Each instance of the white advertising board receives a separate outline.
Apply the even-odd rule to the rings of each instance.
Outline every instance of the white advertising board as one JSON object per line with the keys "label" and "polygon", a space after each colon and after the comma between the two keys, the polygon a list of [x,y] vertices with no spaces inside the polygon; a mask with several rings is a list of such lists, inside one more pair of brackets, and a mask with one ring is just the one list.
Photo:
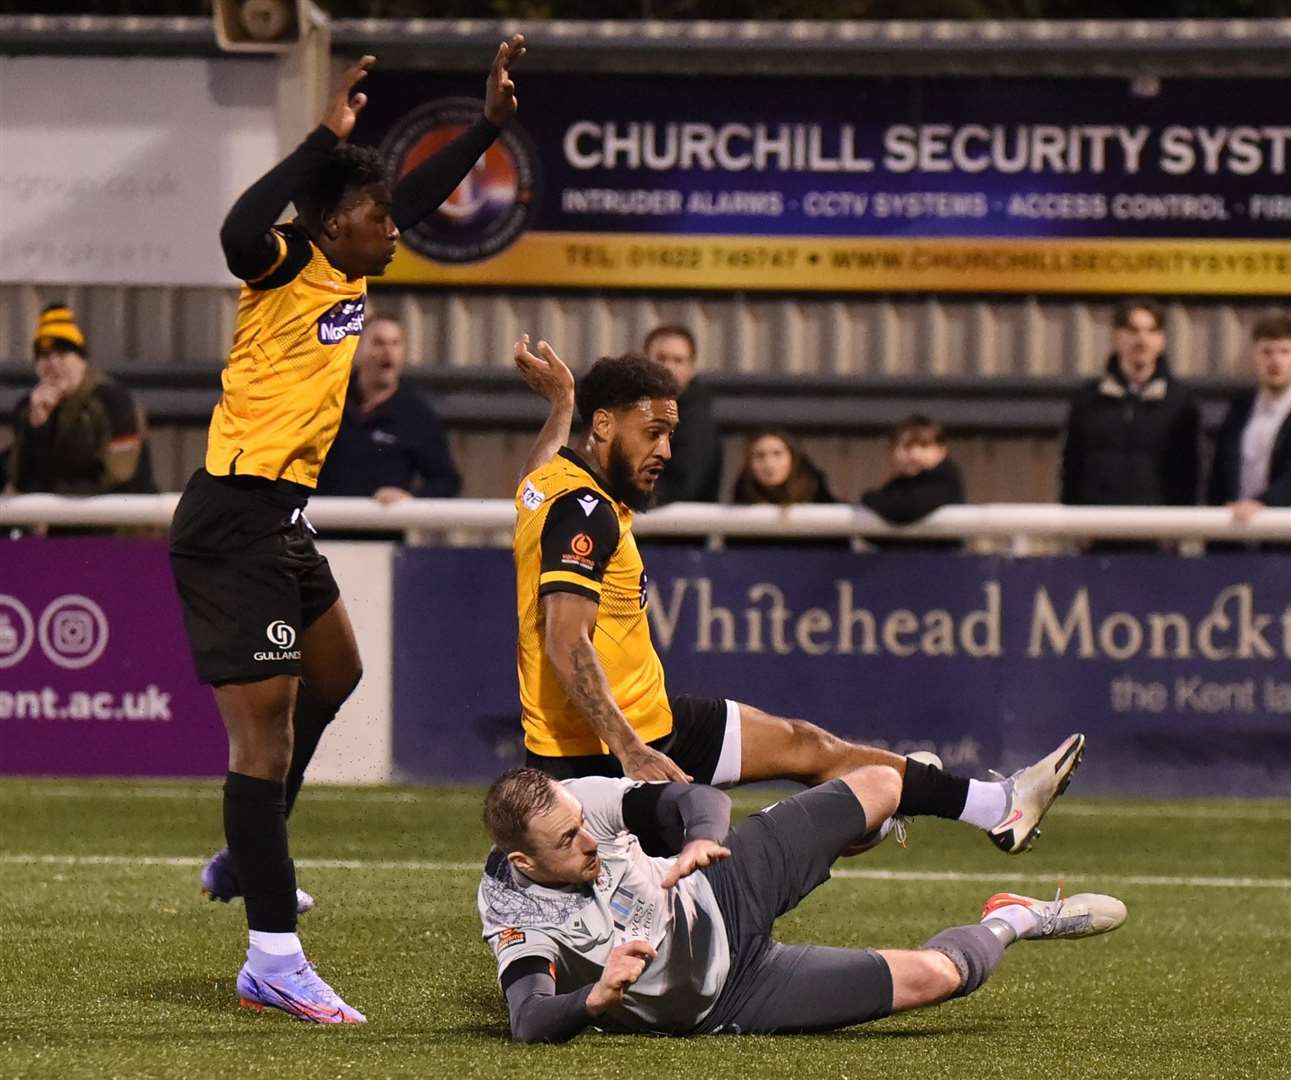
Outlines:
{"label": "white advertising board", "polygon": [[153,284],[201,286],[233,284],[218,245],[218,231],[225,212],[243,189],[272,166],[277,156],[274,111],[275,71],[272,62],[247,59],[25,57],[0,57],[0,282],[43,284]]}

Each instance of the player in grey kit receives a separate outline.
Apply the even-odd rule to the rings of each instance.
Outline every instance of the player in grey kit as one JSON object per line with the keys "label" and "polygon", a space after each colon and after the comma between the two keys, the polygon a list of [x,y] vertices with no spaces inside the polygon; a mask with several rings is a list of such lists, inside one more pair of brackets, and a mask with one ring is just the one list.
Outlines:
{"label": "player in grey kit", "polygon": [[496,780],[486,798],[485,823],[494,842],[477,895],[484,936],[494,949],[514,1040],[560,1043],[592,1025],[605,1031],[675,1035],[825,1031],[969,994],[983,984],[1011,943],[1021,938],[1082,937],[1114,930],[1126,920],[1125,905],[1110,896],[1083,894],[1047,902],[1003,892],[988,899],[980,923],[943,930],[916,950],[862,950],[780,944],[770,938],[774,921],[830,877],[830,867],[843,851],[876,841],[901,802],[902,777],[888,766],[866,766],[768,807],[731,830],[728,796],[713,787],[593,777],[558,782],[533,769],[514,769]]}

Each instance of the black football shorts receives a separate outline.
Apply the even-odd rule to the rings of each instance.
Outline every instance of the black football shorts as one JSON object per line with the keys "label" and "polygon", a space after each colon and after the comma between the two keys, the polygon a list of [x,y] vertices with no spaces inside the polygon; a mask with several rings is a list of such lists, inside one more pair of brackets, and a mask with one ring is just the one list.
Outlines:
{"label": "black football shorts", "polygon": [[170,558],[199,679],[211,685],[254,681],[277,675],[300,675],[303,631],[337,602],[339,592],[328,563],[315,547],[312,528],[303,514],[309,489],[295,484],[252,477],[216,477],[200,468],[191,478],[177,506],[170,532]]}
{"label": "black football shorts", "polygon": [[[717,785],[733,784],[739,780],[741,763],[741,722],[738,704],[730,700],[680,695],[668,699],[674,720],[672,732],[648,745],[667,755],[698,783]],[[544,771],[559,780],[588,776],[622,777],[622,768],[617,759],[610,755],[551,757],[526,751],[526,766]]]}

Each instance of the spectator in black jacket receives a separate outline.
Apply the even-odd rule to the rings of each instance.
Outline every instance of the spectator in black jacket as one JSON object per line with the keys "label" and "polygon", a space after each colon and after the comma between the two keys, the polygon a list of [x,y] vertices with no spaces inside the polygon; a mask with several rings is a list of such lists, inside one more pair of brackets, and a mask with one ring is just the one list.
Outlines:
{"label": "spectator in black jacket", "polygon": [[1193,505],[1197,503],[1200,473],[1199,409],[1188,387],[1170,375],[1165,352],[1164,312],[1155,301],[1138,299],[1121,304],[1114,315],[1114,348],[1103,377],[1091,380],[1079,390],[1070,408],[1061,466],[1061,502],[1072,505]]}
{"label": "spectator in black jacket", "polygon": [[838,501],[830,490],[825,475],[795,443],[785,431],[770,429],[754,434],[747,446],[744,465],[735,483],[732,501],[738,505],[772,504],[784,506],[801,503],[831,504]]}
{"label": "spectator in black jacket", "polygon": [[86,338],[68,305],[54,302],[43,310],[34,335],[33,350],[37,384],[17,405],[13,419],[14,438],[7,457],[7,485],[0,481],[0,488],[22,493],[45,492],[66,495],[155,492],[143,414],[128,390],[86,361]]}
{"label": "spectator in black jacket", "polygon": [[444,432],[431,406],[416,390],[399,384],[406,361],[405,339],[400,322],[391,315],[379,315],[370,321],[362,336],[339,430],[316,485],[318,495],[373,497],[378,503],[391,504],[419,495],[426,497],[455,497],[462,484]]}
{"label": "spectator in black jacket", "polygon": [[[891,478],[880,487],[863,492],[860,502],[890,524],[897,525],[913,524],[942,506],[963,503],[964,485],[960,468],[948,455],[948,446],[943,427],[925,415],[915,414],[896,425],[889,437]],[[876,539],[870,542],[881,548],[905,547],[923,549],[934,547],[959,548],[960,541]]]}
{"label": "spectator in black jacket", "polygon": [[1236,521],[1244,523],[1265,506],[1291,507],[1291,382],[1291,313],[1276,310],[1260,318],[1253,328],[1253,358],[1257,387],[1238,396],[1232,403],[1217,434],[1214,458],[1207,491],[1209,504],[1228,505]]}
{"label": "spectator in black jacket", "polygon": [[678,325],[663,325],[652,330],[645,339],[643,350],[648,357],[666,365],[677,380],[682,392],[678,400],[679,425],[671,443],[671,459],[657,483],[657,505],[686,501],[715,502],[719,501],[722,470],[722,448],[721,437],[713,413],[713,398],[707,387],[696,377],[697,355],[694,336],[688,328]]}

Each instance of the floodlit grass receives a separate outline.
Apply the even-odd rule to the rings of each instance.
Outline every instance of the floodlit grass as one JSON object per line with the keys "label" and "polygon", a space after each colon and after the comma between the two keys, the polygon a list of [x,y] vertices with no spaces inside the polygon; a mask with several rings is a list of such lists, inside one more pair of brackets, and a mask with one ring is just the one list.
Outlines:
{"label": "floodlit grass", "polygon": [[[1131,919],[1118,934],[1086,941],[1018,944],[983,991],[948,1005],[825,1036],[646,1039],[585,1034],[564,1047],[512,1047],[490,955],[479,939],[474,897],[483,845],[476,789],[306,789],[291,830],[300,883],[319,898],[319,908],[302,920],[302,936],[321,973],[371,1020],[366,1027],[322,1028],[238,1009],[233,983],[246,945],[241,906],[208,904],[197,891],[199,861],[221,844],[218,788],[212,785],[0,780],[0,1077],[526,1077],[964,1077],[1190,1078],[1291,1077],[1291,803],[1063,801],[1053,812],[1033,853],[1008,859],[967,827],[920,819],[905,851],[890,843],[841,869],[946,876],[931,880],[840,875],[779,924],[782,939],[843,945],[916,946],[944,926],[972,922],[984,898],[999,887],[1050,896],[1055,886],[1112,892],[1127,901]],[[772,800],[765,793],[739,796],[741,813]]]}

